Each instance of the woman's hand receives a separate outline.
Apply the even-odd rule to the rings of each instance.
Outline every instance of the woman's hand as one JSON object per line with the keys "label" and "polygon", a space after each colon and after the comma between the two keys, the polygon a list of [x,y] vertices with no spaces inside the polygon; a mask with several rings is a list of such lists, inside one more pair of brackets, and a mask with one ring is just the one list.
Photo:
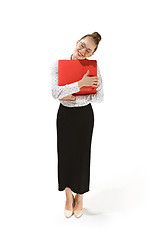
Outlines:
{"label": "woman's hand", "polygon": [[66,100],[76,100],[76,96],[75,96],[71,94],[70,95],[63,97],[65,98],[59,99],[58,100],[68,101]]}
{"label": "woman's hand", "polygon": [[98,76],[87,76],[89,73],[89,69],[86,74],[85,73],[83,77],[80,81],[81,88],[83,86],[90,86],[97,87],[98,81]]}

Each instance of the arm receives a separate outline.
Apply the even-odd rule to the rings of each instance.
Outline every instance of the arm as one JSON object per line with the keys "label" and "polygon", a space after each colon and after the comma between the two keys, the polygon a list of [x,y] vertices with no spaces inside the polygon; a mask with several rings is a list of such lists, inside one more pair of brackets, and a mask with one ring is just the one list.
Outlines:
{"label": "arm", "polygon": [[71,95],[66,95],[68,96],[61,98],[63,99],[57,99],[59,100],[68,101],[72,101],[76,100],[76,97],[74,95],[70,94]]}
{"label": "arm", "polygon": [[[71,94],[69,95],[67,95],[67,96],[60,99],[59,100],[67,101],[70,100],[76,100],[76,96],[75,96]],[[79,88],[83,87],[83,85],[82,80],[79,80],[78,83]],[[87,94],[87,96],[88,96],[88,95]]]}
{"label": "arm", "polygon": [[80,96],[76,96],[77,100],[76,98],[77,102],[80,101],[96,102],[100,102],[99,103],[103,101],[104,100],[104,96],[103,85],[102,79],[99,67],[98,66],[97,64],[97,71],[98,81],[98,85],[96,91],[96,93],[93,93],[88,95]]}
{"label": "arm", "polygon": [[71,95],[69,94],[75,93],[80,91],[79,82],[80,81],[75,82],[71,84],[67,84],[64,86],[58,86],[58,60],[56,60],[52,63],[51,70],[51,85],[52,95],[54,99],[61,99],[66,96]]}

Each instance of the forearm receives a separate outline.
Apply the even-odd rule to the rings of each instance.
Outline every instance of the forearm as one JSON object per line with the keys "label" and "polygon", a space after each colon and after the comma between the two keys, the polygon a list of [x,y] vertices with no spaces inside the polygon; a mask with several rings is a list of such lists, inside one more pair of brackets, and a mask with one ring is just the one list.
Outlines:
{"label": "forearm", "polygon": [[78,83],[76,82],[71,84],[67,84],[64,86],[58,86],[56,85],[52,86],[52,96],[56,99],[60,99],[69,95],[69,94],[73,94],[74,93],[79,92],[80,88],[78,87]]}

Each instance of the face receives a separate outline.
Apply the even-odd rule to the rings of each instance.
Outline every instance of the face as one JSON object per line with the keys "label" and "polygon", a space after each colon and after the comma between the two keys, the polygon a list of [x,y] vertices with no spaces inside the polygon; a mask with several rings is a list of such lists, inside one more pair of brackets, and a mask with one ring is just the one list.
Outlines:
{"label": "face", "polygon": [[73,55],[73,59],[77,59],[82,60],[93,55],[94,54],[93,52],[96,47],[96,45],[93,40],[89,37],[87,37],[83,39],[79,41],[79,40],[77,41],[75,50],[74,51]]}

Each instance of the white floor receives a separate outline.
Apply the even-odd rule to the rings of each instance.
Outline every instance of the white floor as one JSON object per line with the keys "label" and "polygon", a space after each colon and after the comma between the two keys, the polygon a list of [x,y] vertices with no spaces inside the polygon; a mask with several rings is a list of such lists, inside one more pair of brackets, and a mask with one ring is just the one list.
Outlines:
{"label": "white floor", "polygon": [[[63,210],[58,207],[55,216],[55,220],[56,232],[61,236],[69,235],[64,238],[67,239],[79,239],[87,237],[91,238],[96,237],[104,239],[104,238],[113,239],[152,239],[160,239],[159,226],[160,221],[159,220],[160,211],[159,202],[159,189],[158,182],[152,186],[152,181],[147,180],[147,176],[137,171],[130,175],[118,178],[113,181],[108,182],[108,186],[106,188],[104,183],[97,186],[91,191],[84,196],[84,214],[78,219],[73,216],[68,219],[64,217]],[[157,192],[154,191],[157,186]]]}

